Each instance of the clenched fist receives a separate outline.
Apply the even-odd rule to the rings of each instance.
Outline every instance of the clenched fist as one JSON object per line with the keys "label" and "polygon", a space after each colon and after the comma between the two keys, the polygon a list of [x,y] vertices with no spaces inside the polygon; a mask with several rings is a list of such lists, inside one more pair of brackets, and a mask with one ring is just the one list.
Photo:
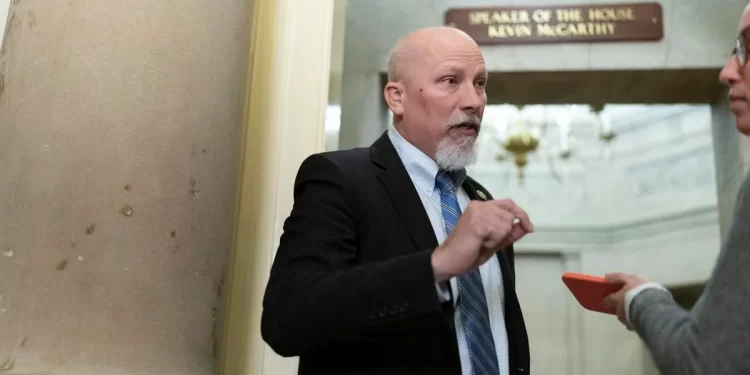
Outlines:
{"label": "clenched fist", "polygon": [[527,214],[510,199],[487,201],[471,201],[452,232],[441,246],[437,248],[432,255],[432,264],[436,281],[441,282],[479,267],[492,257],[496,252],[505,248],[534,230]]}

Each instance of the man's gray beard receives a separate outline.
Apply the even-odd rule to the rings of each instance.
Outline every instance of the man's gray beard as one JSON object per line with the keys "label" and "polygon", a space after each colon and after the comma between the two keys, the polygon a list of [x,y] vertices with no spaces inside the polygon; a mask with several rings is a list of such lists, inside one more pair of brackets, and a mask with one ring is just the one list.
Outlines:
{"label": "man's gray beard", "polygon": [[456,142],[447,135],[442,138],[437,147],[436,156],[436,162],[439,168],[448,171],[458,171],[474,163],[477,157],[476,152],[476,137],[468,136],[463,137]]}

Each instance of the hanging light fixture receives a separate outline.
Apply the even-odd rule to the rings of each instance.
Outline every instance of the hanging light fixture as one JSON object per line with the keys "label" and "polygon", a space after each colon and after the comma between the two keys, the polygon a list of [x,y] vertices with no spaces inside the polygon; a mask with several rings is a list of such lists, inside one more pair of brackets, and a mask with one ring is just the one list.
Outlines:
{"label": "hanging light fixture", "polygon": [[[525,176],[524,170],[528,162],[528,154],[536,151],[539,145],[539,139],[529,128],[525,120],[519,114],[519,118],[516,122],[516,126],[508,135],[502,143],[503,149],[513,155],[513,159],[518,171],[519,182],[523,183]],[[523,106],[519,106],[519,112],[522,110]]]}
{"label": "hanging light fixture", "polygon": [[[612,127],[608,113],[603,111],[605,105],[570,105],[559,108],[555,106],[536,108],[523,112],[523,104],[515,109],[506,107],[496,115],[493,131],[500,149],[495,158],[499,162],[512,161],[517,172],[519,184],[524,185],[527,169],[530,162],[530,154],[537,152],[541,162],[549,167],[551,175],[556,178],[560,176],[558,168],[568,168],[570,163],[580,164],[583,168],[587,168],[586,155],[597,148],[597,143],[604,146],[604,156],[602,161],[610,161],[610,143],[615,139],[616,135]],[[581,134],[584,129],[592,129],[592,136],[583,136],[584,142],[577,139],[576,134]],[[547,130],[554,127],[551,133]],[[551,111],[553,116],[547,116]],[[556,164],[556,160],[563,164]]]}

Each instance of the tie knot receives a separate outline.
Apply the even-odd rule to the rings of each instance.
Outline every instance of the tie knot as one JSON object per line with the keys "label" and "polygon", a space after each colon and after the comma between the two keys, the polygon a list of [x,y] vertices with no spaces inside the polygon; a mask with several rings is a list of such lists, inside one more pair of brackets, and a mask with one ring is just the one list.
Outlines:
{"label": "tie knot", "polygon": [[451,193],[454,191],[452,175],[448,171],[440,170],[436,177],[436,187],[441,191],[445,193]]}

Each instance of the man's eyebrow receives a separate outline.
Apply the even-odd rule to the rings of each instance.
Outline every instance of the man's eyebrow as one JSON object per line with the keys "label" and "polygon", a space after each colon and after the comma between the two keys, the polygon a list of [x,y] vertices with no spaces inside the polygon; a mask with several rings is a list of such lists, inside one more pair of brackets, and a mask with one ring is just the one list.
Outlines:
{"label": "man's eyebrow", "polygon": [[475,78],[488,78],[489,72],[485,69],[483,69],[474,74],[472,74],[464,69],[460,66],[454,63],[450,62],[445,62],[437,65],[437,66],[434,72],[438,75],[450,74],[471,76]]}

